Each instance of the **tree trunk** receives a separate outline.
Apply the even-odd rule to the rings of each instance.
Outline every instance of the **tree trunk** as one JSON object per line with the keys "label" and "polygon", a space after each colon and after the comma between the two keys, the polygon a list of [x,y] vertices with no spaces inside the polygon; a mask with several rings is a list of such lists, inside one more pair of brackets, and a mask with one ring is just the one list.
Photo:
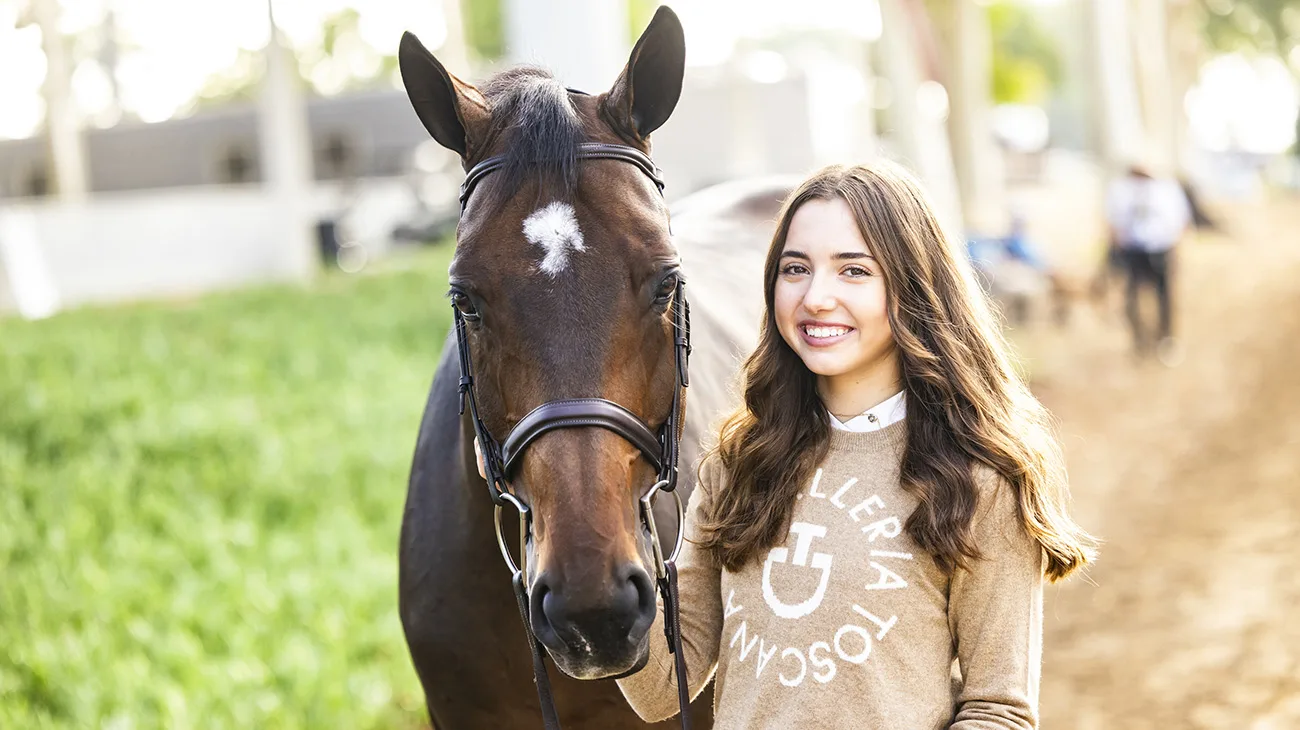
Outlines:
{"label": "tree trunk", "polygon": [[461,9],[461,0],[442,0],[442,11],[446,32],[444,43],[436,52],[441,63],[459,77],[466,78],[472,77]]}
{"label": "tree trunk", "polygon": [[313,184],[312,140],[307,118],[303,91],[291,65],[293,60],[290,50],[283,44],[273,16],[272,0],[268,0],[268,18],[271,30],[270,39],[265,49],[266,71],[261,94],[258,124],[261,169],[263,184],[276,202],[276,220],[283,227],[279,232],[286,269],[299,278],[308,279],[318,270],[318,265],[310,200]]}
{"label": "tree trunk", "polygon": [[948,126],[955,172],[961,197],[963,214],[968,224],[977,225],[1005,211],[1005,182],[1001,157],[993,139],[990,123],[991,55],[991,32],[986,11],[976,0],[949,0],[950,8],[942,15],[952,20],[943,28],[947,47],[951,50],[943,60],[950,99]]}
{"label": "tree trunk", "polygon": [[1147,162],[1156,166],[1166,173],[1173,171],[1179,158],[1177,120],[1179,116],[1171,83],[1169,29],[1166,0],[1136,0],[1134,19],[1134,48],[1142,114],[1146,136],[1143,154]]}
{"label": "tree trunk", "polygon": [[941,219],[955,231],[963,231],[962,209],[944,118],[932,109],[923,108],[918,101],[923,83],[928,80],[923,72],[919,31],[913,17],[914,8],[908,6],[915,0],[880,0],[883,33],[877,45],[879,64],[888,82],[892,98],[886,112],[887,133],[899,158],[921,178],[934,201]]}
{"label": "tree trunk", "polygon": [[88,189],[85,148],[78,111],[73,100],[70,86],[71,68],[62,34],[59,29],[60,11],[57,0],[33,0],[32,10],[42,34],[42,41],[47,67],[43,90],[46,107],[46,124],[52,162],[52,188],[61,200],[76,201],[84,199]]}
{"label": "tree trunk", "polygon": [[1185,176],[1193,167],[1192,155],[1194,146],[1190,138],[1189,122],[1184,105],[1187,96],[1197,79],[1199,68],[1206,56],[1202,35],[1197,25],[1200,8],[1189,2],[1183,2],[1169,8],[1169,43],[1168,54],[1172,92],[1171,102],[1173,118],[1172,132],[1175,155],[1174,164],[1177,171]]}
{"label": "tree trunk", "polygon": [[1134,66],[1127,0],[1088,0],[1090,41],[1088,50],[1094,83],[1092,88],[1094,129],[1098,156],[1112,175],[1126,164],[1136,160],[1142,152],[1144,132],[1134,75]]}

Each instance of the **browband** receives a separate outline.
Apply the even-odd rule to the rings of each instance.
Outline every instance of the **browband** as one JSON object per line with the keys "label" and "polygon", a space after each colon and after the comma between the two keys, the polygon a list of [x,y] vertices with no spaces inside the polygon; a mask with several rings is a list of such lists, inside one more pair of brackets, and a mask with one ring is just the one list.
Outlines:
{"label": "browband", "polygon": [[[577,159],[607,159],[627,162],[637,166],[655,185],[662,196],[665,183],[658,168],[648,156],[633,148],[616,144],[587,142],[578,144]],[[484,176],[502,168],[507,160],[507,155],[498,155],[482,160],[471,168],[461,186],[459,200],[463,212],[472,193]]]}

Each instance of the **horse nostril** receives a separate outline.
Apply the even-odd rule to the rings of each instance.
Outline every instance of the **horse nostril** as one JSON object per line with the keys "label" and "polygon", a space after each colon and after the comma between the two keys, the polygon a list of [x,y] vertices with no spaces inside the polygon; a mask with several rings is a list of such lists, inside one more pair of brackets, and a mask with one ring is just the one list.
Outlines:
{"label": "horse nostril", "polygon": [[649,629],[654,620],[657,611],[655,586],[648,573],[637,564],[628,563],[622,572],[625,573],[624,579],[631,589],[634,597],[633,621],[628,634],[633,641],[639,641]]}
{"label": "horse nostril", "polygon": [[546,573],[542,573],[535,582],[529,596],[529,612],[534,634],[545,643],[554,637],[553,617],[549,614],[555,611],[556,596],[551,595],[551,591]]}

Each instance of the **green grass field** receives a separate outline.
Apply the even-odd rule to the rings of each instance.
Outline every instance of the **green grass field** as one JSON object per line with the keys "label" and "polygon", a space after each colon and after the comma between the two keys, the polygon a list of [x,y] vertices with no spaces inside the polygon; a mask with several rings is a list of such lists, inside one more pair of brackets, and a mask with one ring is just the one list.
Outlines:
{"label": "green grass field", "polygon": [[424,399],[449,320],[444,298],[448,246],[442,246],[378,274],[326,276],[309,287],[271,287],[211,296],[188,302],[74,311],[39,323],[0,319],[0,728],[409,728],[424,724],[423,701],[403,642],[396,607],[396,546],[408,467]]}

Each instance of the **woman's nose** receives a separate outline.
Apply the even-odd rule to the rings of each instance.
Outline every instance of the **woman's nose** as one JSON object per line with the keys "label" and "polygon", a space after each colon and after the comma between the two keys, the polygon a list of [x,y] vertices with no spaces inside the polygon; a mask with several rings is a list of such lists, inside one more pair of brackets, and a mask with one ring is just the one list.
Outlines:
{"label": "woman's nose", "polygon": [[835,308],[837,302],[833,291],[832,282],[822,280],[820,277],[814,277],[811,282],[804,298],[804,307],[810,312],[818,312],[827,311]]}

